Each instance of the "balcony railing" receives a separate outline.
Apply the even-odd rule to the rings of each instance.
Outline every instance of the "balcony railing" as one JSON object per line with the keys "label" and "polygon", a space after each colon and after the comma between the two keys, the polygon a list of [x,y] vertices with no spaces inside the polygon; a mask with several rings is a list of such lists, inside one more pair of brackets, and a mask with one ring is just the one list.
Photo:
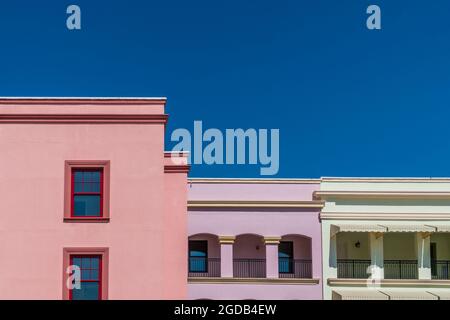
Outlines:
{"label": "balcony railing", "polygon": [[431,261],[432,280],[433,279],[442,279],[440,280],[450,279],[450,261],[442,260],[437,260],[435,261]]}
{"label": "balcony railing", "polygon": [[220,266],[220,258],[192,257],[190,257],[188,263],[189,270],[188,275],[190,277],[221,277]]}
{"label": "balcony railing", "polygon": [[312,260],[283,258],[279,258],[279,278],[312,278]]}
{"label": "balcony railing", "polygon": [[346,259],[337,259],[337,268],[338,278],[346,278],[361,279],[365,279],[369,277],[368,271],[368,267],[372,264],[370,260]]}
{"label": "balcony railing", "polygon": [[418,269],[417,260],[384,260],[384,279],[418,279]]}
{"label": "balcony railing", "polygon": [[233,259],[233,274],[235,278],[266,278],[266,259]]}

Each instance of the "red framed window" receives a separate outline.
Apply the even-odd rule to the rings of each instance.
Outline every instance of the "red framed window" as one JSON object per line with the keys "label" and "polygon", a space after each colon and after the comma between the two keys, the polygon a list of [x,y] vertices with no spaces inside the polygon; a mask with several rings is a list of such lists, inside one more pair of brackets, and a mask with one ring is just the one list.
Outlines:
{"label": "red framed window", "polygon": [[70,265],[74,266],[78,266],[80,269],[80,288],[74,288],[69,290],[69,300],[102,300],[102,255],[78,255],[70,255]]}
{"label": "red framed window", "polygon": [[71,177],[71,217],[103,217],[104,178],[104,172],[103,168],[72,168]]}

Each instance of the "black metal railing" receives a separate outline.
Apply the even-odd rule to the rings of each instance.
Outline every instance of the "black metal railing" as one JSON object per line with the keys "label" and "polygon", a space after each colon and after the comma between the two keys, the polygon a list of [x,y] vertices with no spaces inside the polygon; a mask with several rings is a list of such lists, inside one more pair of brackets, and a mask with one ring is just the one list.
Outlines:
{"label": "black metal railing", "polygon": [[433,261],[432,259],[431,264],[432,279],[450,279],[450,261],[446,260],[437,260]]}
{"label": "black metal railing", "polygon": [[279,258],[279,278],[312,278],[312,260],[301,259]]}
{"label": "black metal railing", "polygon": [[337,259],[337,268],[338,278],[347,278],[360,279],[364,279],[369,278],[368,269],[371,264],[371,260],[348,259]]}
{"label": "black metal railing", "polygon": [[194,257],[190,257],[188,263],[188,269],[189,267],[188,276],[191,277],[221,277],[220,266],[220,258],[216,258]]}
{"label": "black metal railing", "polygon": [[384,279],[418,279],[418,269],[417,260],[384,260]]}
{"label": "black metal railing", "polygon": [[233,276],[236,278],[266,278],[266,259],[233,259]]}

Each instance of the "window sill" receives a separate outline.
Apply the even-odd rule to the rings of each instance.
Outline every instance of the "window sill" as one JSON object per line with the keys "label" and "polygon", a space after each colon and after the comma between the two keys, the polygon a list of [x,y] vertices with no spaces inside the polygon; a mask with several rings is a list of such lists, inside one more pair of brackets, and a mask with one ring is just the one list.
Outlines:
{"label": "window sill", "polygon": [[74,222],[72,223],[81,222],[100,223],[107,223],[111,220],[110,219],[109,217],[64,217],[64,222]]}

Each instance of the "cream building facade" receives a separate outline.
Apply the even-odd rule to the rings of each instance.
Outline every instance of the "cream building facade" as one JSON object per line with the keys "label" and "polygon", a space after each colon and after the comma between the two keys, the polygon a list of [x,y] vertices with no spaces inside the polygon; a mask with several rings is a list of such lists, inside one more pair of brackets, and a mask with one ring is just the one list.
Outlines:
{"label": "cream building facade", "polygon": [[450,179],[334,178],[323,178],[319,190],[314,193],[314,199],[324,201],[324,206],[321,212],[323,255],[323,289],[324,299],[371,299],[391,300],[402,299],[450,299]]}

